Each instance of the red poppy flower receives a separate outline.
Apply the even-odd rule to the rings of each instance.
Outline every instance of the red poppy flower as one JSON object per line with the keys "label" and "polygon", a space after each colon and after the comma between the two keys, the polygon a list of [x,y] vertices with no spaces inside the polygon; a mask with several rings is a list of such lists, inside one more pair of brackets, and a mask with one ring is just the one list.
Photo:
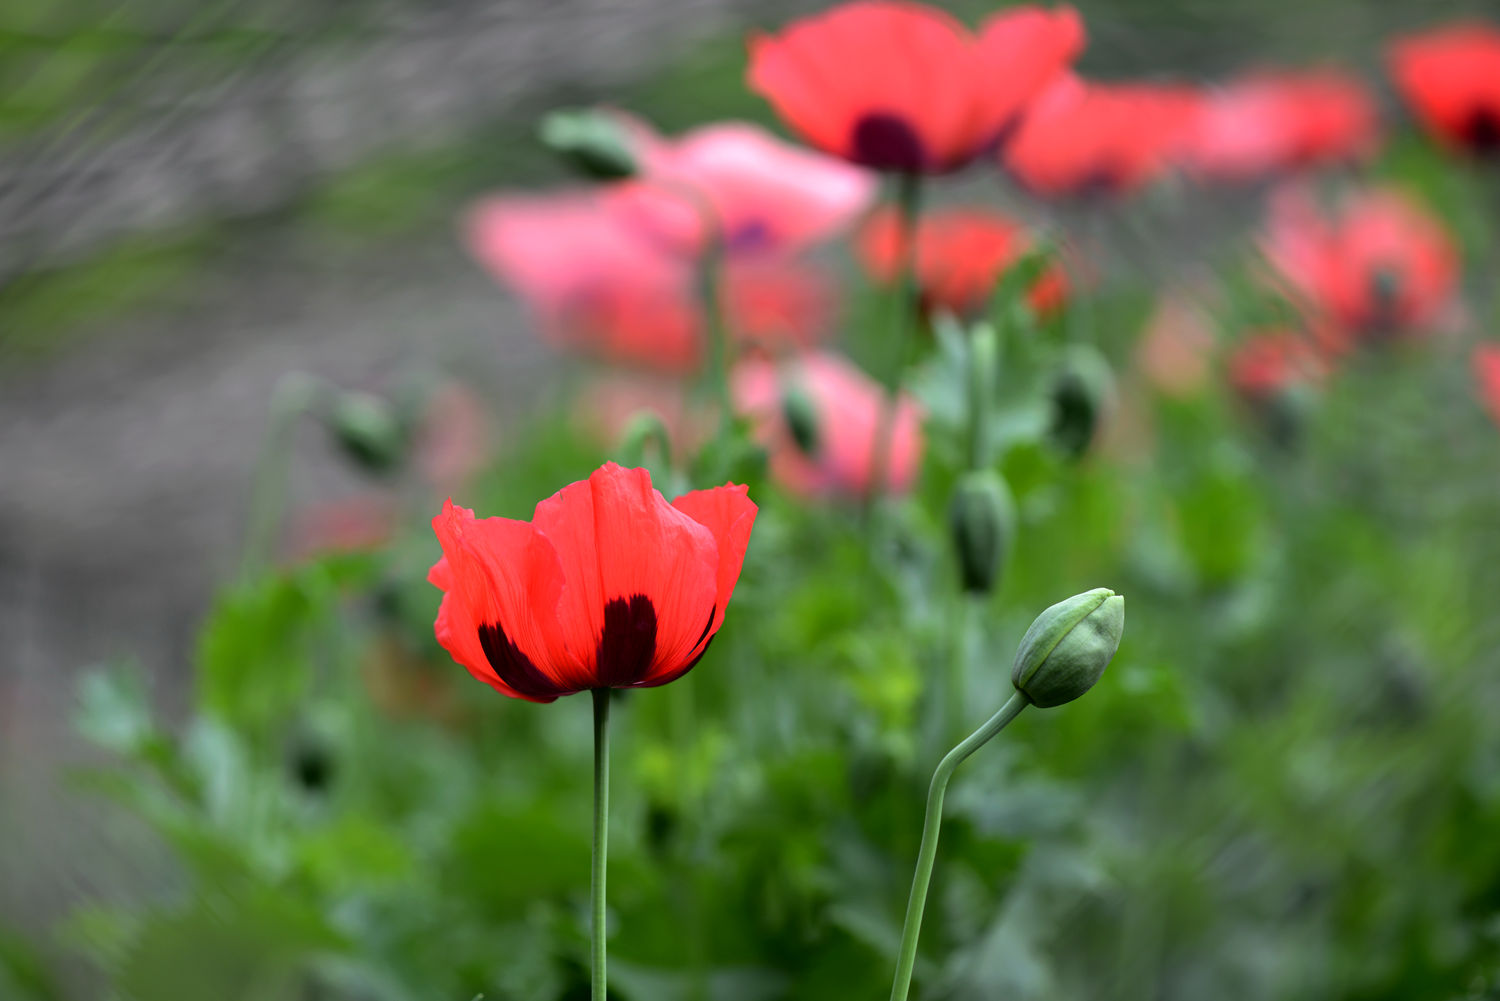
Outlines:
{"label": "red poppy flower", "polygon": [[651,222],[665,229],[667,238],[695,253],[703,243],[704,209],[711,212],[727,253],[733,258],[793,253],[837,235],[868,207],[876,192],[876,176],[855,166],[783,142],[757,126],[733,121],[708,125],[673,140],[663,139],[641,120],[620,115],[647,183],[625,187],[632,197],[667,203],[646,208]]}
{"label": "red poppy flower", "polygon": [[[805,496],[836,494],[862,496],[870,490],[875,476],[872,466],[875,440],[887,402],[885,390],[848,361],[830,353],[813,353],[779,364],[764,360],[743,361],[733,372],[732,387],[736,407],[754,423],[758,437],[770,452],[770,473],[785,488]],[[899,399],[891,434],[887,487],[892,492],[906,491],[915,479],[922,453],[921,411],[917,403],[904,395]],[[789,416],[794,398],[802,405],[802,427],[794,426]]]}
{"label": "red poppy flower", "polygon": [[1106,85],[1086,82],[1070,74],[1059,78],[1035,101],[1000,157],[1005,166],[1024,187],[1041,196],[1062,197],[1096,194],[1121,195],[1136,191],[1160,175],[1177,151],[1197,109],[1197,97],[1183,88],[1147,85]]}
{"label": "red poppy flower", "polygon": [[1450,302],[1458,273],[1458,257],[1449,237],[1434,218],[1399,192],[1381,189],[1363,191],[1345,201],[1334,219],[1322,215],[1305,189],[1291,188],[1278,192],[1272,200],[1271,219],[1262,243],[1263,253],[1286,287],[1332,340],[1329,347],[1346,347],[1350,338],[1416,332],[1432,323]]}
{"label": "red poppy flower", "polygon": [[881,170],[914,173],[940,173],[958,169],[999,142],[1016,123],[1029,101],[1080,52],[1084,39],[1083,23],[1072,8],[1015,7],[989,18],[977,35],[947,13],[924,4],[891,0],[857,0],[792,23],[778,35],[751,39],[748,85],[771,103],[783,120],[817,148],[859,164]]}
{"label": "red poppy flower", "polygon": [[[1000,277],[1028,247],[1029,236],[1021,225],[1000,214],[983,208],[942,209],[924,214],[918,224],[915,269],[925,309],[945,309],[963,317],[984,309]],[[861,231],[858,247],[863,264],[878,281],[892,281],[906,254],[901,223],[895,212],[886,208],[873,216]],[[1061,305],[1068,291],[1065,270],[1053,263],[1039,277],[1028,292],[1028,302],[1037,313],[1049,313]]]}
{"label": "red poppy flower", "polygon": [[744,486],[731,485],[687,494],[669,504],[652,486],[648,471],[607,463],[584,481],[574,483],[538,505],[531,522],[499,518],[476,519],[472,511],[448,503],[432,523],[444,554],[429,572],[429,580],[445,592],[435,625],[438,642],[474,676],[509,696],[540,702],[591,689],[659,686],[682,676],[700,660],[720,626],[739,575],[757,509]]}
{"label": "red poppy flower", "polygon": [[1391,74],[1398,89],[1429,131],[1453,147],[1486,154],[1500,154],[1500,29],[1479,22],[1456,24],[1399,40],[1388,49],[1387,60]]}
{"label": "red poppy flower", "polygon": [[1185,160],[1199,176],[1241,182],[1273,172],[1302,170],[1323,164],[1356,161],[1368,158],[1375,150],[1379,140],[1377,110],[1368,89],[1357,79],[1332,69],[1297,73],[1264,73],[1247,77],[1202,100],[1186,144]]}
{"label": "red poppy flower", "polygon": [[1253,334],[1236,347],[1229,360],[1229,379],[1234,388],[1250,401],[1263,400],[1291,387],[1319,383],[1327,376],[1327,362],[1315,345],[1295,332],[1278,330]]}
{"label": "red poppy flower", "polygon": [[1480,401],[1496,423],[1500,423],[1500,346],[1492,345],[1482,345],[1474,349],[1472,356],[1472,364],[1476,379]]}
{"label": "red poppy flower", "polygon": [[[527,302],[545,333],[559,345],[680,375],[695,369],[703,357],[703,316],[694,289],[694,259],[661,242],[660,233],[641,213],[664,202],[622,199],[618,189],[539,196],[495,197],[481,203],[470,216],[469,241],[476,258]],[[768,261],[732,259],[726,267],[724,297],[729,329],[738,338],[760,344],[811,344],[825,331],[832,297],[820,272],[804,263],[780,259]]]}

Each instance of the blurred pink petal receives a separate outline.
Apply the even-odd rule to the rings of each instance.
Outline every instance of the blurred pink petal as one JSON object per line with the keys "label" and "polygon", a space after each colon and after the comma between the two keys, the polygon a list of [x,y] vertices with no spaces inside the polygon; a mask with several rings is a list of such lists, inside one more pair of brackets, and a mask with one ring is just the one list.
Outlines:
{"label": "blurred pink petal", "polygon": [[674,140],[663,139],[639,119],[624,118],[639,160],[645,185],[657,188],[689,209],[688,218],[659,215],[658,220],[671,228],[678,240],[691,233],[694,246],[701,242],[701,217],[695,201],[712,212],[730,256],[796,252],[837,235],[869,206],[876,193],[876,178],[870,171],[785,143],[755,125],[729,121],[702,127]]}
{"label": "blurred pink petal", "polygon": [[429,398],[419,431],[416,452],[418,466],[423,479],[441,493],[453,493],[463,487],[488,458],[491,443],[488,413],[481,399],[468,387],[455,380],[444,384]]}
{"label": "blurred pink petal", "polygon": [[692,298],[691,270],[687,263],[666,251],[611,207],[608,199],[593,191],[576,191],[538,196],[499,196],[484,200],[469,214],[468,243],[478,261],[525,301],[545,333],[559,344],[587,350],[611,359],[634,362],[669,371],[690,371],[700,355],[698,323]]}
{"label": "blurred pink petal", "polygon": [[1135,192],[1160,176],[1171,163],[1198,111],[1198,97],[1186,88],[1151,84],[1101,84],[1068,75],[1061,76],[1031,107],[1013,138],[1004,146],[1001,159],[1007,170],[1027,189],[1044,197],[1120,196]]}
{"label": "blurred pink petal", "polygon": [[1294,186],[1280,189],[1272,199],[1270,218],[1261,246],[1275,274],[1313,322],[1343,346],[1362,338],[1416,334],[1429,330],[1450,305],[1458,278],[1459,260],[1451,239],[1434,217],[1399,191],[1384,188],[1366,189],[1347,197],[1332,215],[1322,212],[1305,188]]}
{"label": "blurred pink petal", "polygon": [[[861,496],[870,491],[873,481],[872,457],[877,429],[887,400],[883,388],[848,361],[833,353],[815,352],[779,363],[760,359],[743,362],[734,370],[732,388],[736,407],[754,422],[759,439],[769,451],[772,477],[789,490],[805,496]],[[921,409],[915,401],[903,394],[899,399],[892,431],[887,486],[893,493],[909,490],[919,469],[922,450]],[[810,404],[815,423],[813,447],[809,453],[799,446],[786,422],[785,405],[789,393],[802,393]]]}
{"label": "blurred pink petal", "polygon": [[1316,70],[1298,73],[1279,72],[1250,75],[1204,97],[1187,141],[1185,160],[1197,175],[1218,180],[1244,181],[1271,173],[1292,171],[1330,163],[1363,161],[1374,154],[1379,142],[1377,111],[1372,95],[1358,79],[1334,70]]}

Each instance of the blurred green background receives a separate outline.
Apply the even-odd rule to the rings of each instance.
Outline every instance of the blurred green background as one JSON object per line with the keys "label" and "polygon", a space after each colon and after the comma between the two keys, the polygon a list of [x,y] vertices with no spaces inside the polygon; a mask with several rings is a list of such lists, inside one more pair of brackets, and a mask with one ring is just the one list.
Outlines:
{"label": "blurred green background", "polygon": [[[391,396],[457,375],[482,399],[494,454],[462,503],[516,517],[611,454],[577,427],[577,375],[538,346],[521,312],[460,250],[454,226],[465,205],[494,188],[565,183],[533,136],[539,111],[600,100],[642,113],[669,133],[724,116],[773,122],[743,84],[743,35],[815,5],[720,2],[88,4],[21,0],[0,14],[0,842],[0,999],[566,999],[586,997],[588,715],[579,699],[540,707],[500,699],[447,660],[431,639],[434,495],[409,467],[371,477],[310,421],[292,435],[291,514],[381,491],[399,513],[394,538],[370,551],[317,556],[235,582],[252,484],[277,380],[291,370]],[[1087,306],[1128,401],[1107,449],[1070,464],[1035,436],[1044,353],[1011,359],[1004,467],[1023,526],[1000,593],[973,607],[958,602],[941,514],[959,463],[953,430],[936,420],[919,493],[894,516],[891,545],[870,553],[845,510],[810,508],[755,482],[763,512],[723,636],[687,680],[620,700],[611,900],[613,989],[636,1001],[884,996],[932,766],[941,749],[999,706],[1014,645],[1035,612],[1070,593],[1103,584],[1128,594],[1126,643],[1099,688],[1065,710],[1029,713],[958,773],[917,972],[920,998],[1441,999],[1500,997],[1500,633],[1490,609],[1500,574],[1499,433],[1474,401],[1466,355],[1455,343],[1359,357],[1307,411],[1299,448],[1284,450],[1221,385],[1180,399],[1151,394],[1137,374],[1136,351],[1158,292],[1242,276],[1259,193],[1167,189],[1129,213],[1031,217],[1089,232],[1109,278]],[[1216,79],[1262,64],[1341,63],[1380,83],[1379,47],[1392,33],[1500,7],[1475,3],[1116,2],[1080,2],[1092,39],[1081,67],[1099,76]],[[1415,137],[1384,92],[1391,141],[1371,171],[1419,190],[1465,245],[1466,304],[1479,338],[1493,334],[1496,217],[1475,207],[1477,179]],[[882,304],[856,285],[839,339],[858,355]],[[955,375],[935,348],[923,379],[940,397]],[[1001,199],[981,177],[938,197]]]}

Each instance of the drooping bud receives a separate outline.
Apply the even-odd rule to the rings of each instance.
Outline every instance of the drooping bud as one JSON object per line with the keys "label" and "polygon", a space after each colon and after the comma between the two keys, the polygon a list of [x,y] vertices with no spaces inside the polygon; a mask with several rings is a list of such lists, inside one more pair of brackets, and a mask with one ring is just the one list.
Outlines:
{"label": "drooping bud", "polygon": [[975,470],[967,473],[958,481],[949,505],[949,526],[959,567],[961,585],[966,592],[978,594],[988,593],[995,587],[1014,537],[1016,517],[1012,495],[1003,478],[994,470]]}
{"label": "drooping bud", "polygon": [[792,381],[784,388],[781,402],[783,418],[789,433],[799,450],[809,457],[815,457],[820,449],[822,434],[816,405],[804,388]]}
{"label": "drooping bud", "polygon": [[1107,588],[1099,588],[1071,597],[1048,608],[1035,619],[1018,646],[1011,679],[1014,687],[1038,707],[1045,708],[1061,705],[1082,696],[1099,680],[1119,645],[1124,627],[1124,599]]}
{"label": "drooping bud", "polygon": [[366,471],[379,474],[387,472],[399,463],[406,451],[409,438],[408,430],[393,406],[380,397],[365,392],[346,392],[340,394],[334,403],[329,423],[337,442],[349,458]]}
{"label": "drooping bud", "polygon": [[539,132],[542,143],[587,178],[603,181],[620,180],[636,176],[638,165],[621,124],[607,112],[594,109],[566,109],[551,112],[542,119]]}
{"label": "drooping bud", "polygon": [[1055,445],[1071,458],[1079,458],[1086,452],[1114,398],[1114,378],[1108,363],[1098,351],[1085,345],[1075,345],[1070,350],[1054,380],[1051,391],[1053,410],[1050,434]]}

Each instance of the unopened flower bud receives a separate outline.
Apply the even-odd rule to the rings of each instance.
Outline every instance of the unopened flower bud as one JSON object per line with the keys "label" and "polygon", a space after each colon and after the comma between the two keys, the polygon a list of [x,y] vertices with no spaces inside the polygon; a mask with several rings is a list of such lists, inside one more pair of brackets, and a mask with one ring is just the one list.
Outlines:
{"label": "unopened flower bud", "polygon": [[1093,348],[1077,344],[1070,351],[1053,383],[1051,394],[1053,409],[1051,432],[1052,441],[1071,458],[1081,457],[1095,437],[1100,422],[1112,403],[1114,395],[1114,378],[1107,361]]}
{"label": "unopened flower bud", "polygon": [[800,385],[792,383],[785,388],[782,398],[782,413],[788,432],[799,450],[809,457],[817,456],[820,448],[821,432],[817,408],[812,399]]}
{"label": "unopened flower bud", "polygon": [[638,166],[622,125],[607,112],[594,109],[556,110],[543,118],[539,129],[541,142],[586,177],[602,181],[620,180],[636,176]]}
{"label": "unopened flower bud", "polygon": [[1098,588],[1069,598],[1048,608],[1037,617],[1022,639],[1017,651],[1012,674],[1013,686],[1040,708],[1059,706],[1086,693],[1099,679],[1118,648],[1124,627],[1124,599],[1107,588]]}
{"label": "unopened flower bud", "polygon": [[340,447],[358,465],[371,473],[384,473],[394,467],[404,455],[408,441],[407,431],[396,411],[387,401],[368,393],[348,392],[340,395],[335,402],[330,419],[330,426]]}
{"label": "unopened flower bud", "polygon": [[959,567],[961,585],[966,592],[981,594],[990,592],[994,587],[1014,537],[1016,517],[1012,495],[1003,478],[991,469],[967,472],[957,483],[949,505],[949,526]]}

